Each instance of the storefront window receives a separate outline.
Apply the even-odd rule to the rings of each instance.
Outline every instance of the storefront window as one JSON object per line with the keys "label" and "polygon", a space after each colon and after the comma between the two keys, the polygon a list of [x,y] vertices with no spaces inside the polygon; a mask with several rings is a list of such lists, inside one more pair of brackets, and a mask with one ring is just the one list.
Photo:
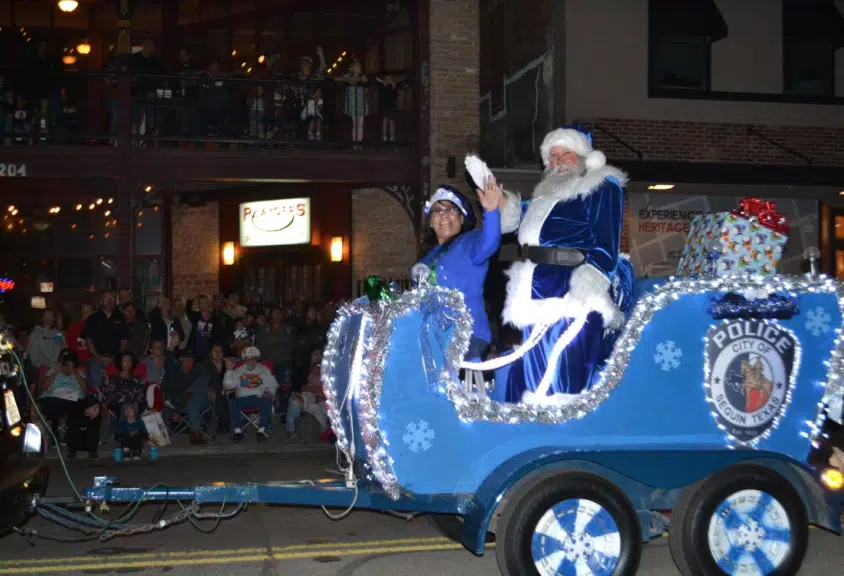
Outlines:
{"label": "storefront window", "polygon": [[96,289],[103,290],[117,291],[117,264],[115,258],[103,257],[99,257],[99,264],[96,268],[95,272],[96,276]]}
{"label": "storefront window", "polygon": [[152,309],[157,303],[162,290],[162,264],[160,258],[138,258],[135,262],[135,269],[133,287],[133,291],[136,300],[141,302],[146,312]]}
{"label": "storefront window", "polygon": [[135,245],[136,255],[160,255],[161,251],[161,220],[160,211],[155,207],[148,207],[138,211],[136,218],[136,238]]}

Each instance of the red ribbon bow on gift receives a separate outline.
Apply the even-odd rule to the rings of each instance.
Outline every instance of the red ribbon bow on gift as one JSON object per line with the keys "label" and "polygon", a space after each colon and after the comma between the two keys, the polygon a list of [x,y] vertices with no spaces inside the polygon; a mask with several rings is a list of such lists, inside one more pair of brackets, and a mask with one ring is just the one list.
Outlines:
{"label": "red ribbon bow on gift", "polygon": [[777,212],[775,203],[768,201],[763,201],[758,198],[749,198],[741,201],[739,209],[731,211],[733,215],[747,219],[754,218],[763,226],[781,234],[787,234],[790,230],[787,217],[783,214]]}

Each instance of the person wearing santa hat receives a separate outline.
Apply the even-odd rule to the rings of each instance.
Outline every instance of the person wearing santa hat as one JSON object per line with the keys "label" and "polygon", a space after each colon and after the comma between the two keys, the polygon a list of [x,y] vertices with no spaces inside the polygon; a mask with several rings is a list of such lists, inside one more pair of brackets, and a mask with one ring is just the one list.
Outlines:
{"label": "person wearing santa hat", "polygon": [[473,332],[466,355],[466,359],[475,360],[482,358],[491,341],[492,337],[484,301],[484,285],[488,270],[489,260],[500,248],[501,229],[499,208],[503,190],[491,176],[481,181],[476,191],[483,211],[482,229],[475,229],[475,219],[472,207],[467,198],[455,188],[445,185],[439,186],[424,207],[426,234],[425,244],[428,249],[418,263],[427,266],[428,276],[423,281],[428,284],[458,290],[463,293],[466,306],[473,321]]}
{"label": "person wearing santa hat", "polygon": [[[505,190],[500,203],[502,233],[517,232],[521,257],[507,272],[509,278],[503,316],[504,321],[522,330],[526,341],[535,328],[547,328],[535,346],[508,367],[505,400],[550,405],[566,399],[564,395],[579,393],[593,384],[603,363],[611,351],[615,336],[629,308],[633,282],[632,265],[619,253],[623,221],[623,189],[628,179],[622,171],[607,165],[604,154],[593,149],[591,135],[577,128],[561,128],[548,133],[540,148],[544,172],[529,201],[521,201],[518,194]],[[480,158],[469,154],[464,163],[474,182],[483,181],[491,176],[490,170]]]}

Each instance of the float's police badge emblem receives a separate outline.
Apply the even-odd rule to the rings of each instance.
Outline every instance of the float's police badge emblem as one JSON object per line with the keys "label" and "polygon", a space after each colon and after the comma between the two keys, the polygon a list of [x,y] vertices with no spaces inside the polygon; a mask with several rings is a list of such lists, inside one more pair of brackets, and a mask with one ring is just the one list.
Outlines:
{"label": "float's police badge emblem", "polygon": [[738,444],[753,445],[786,413],[790,390],[794,377],[796,352],[799,344],[792,332],[774,322],[754,320],[736,320],[710,328],[707,338],[707,396],[712,406],[714,419]]}

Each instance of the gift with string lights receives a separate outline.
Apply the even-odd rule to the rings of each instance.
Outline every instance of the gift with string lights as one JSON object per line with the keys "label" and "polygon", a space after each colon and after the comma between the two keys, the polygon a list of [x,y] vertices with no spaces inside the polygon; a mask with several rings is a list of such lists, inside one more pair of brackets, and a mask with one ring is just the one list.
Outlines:
{"label": "gift with string lights", "polygon": [[774,203],[756,198],[748,198],[740,202],[739,208],[730,212],[722,212],[698,215],[692,220],[678,267],[678,275],[717,275],[747,273],[763,276],[774,276],[788,239],[789,226],[787,217],[777,211]]}

